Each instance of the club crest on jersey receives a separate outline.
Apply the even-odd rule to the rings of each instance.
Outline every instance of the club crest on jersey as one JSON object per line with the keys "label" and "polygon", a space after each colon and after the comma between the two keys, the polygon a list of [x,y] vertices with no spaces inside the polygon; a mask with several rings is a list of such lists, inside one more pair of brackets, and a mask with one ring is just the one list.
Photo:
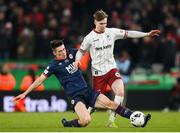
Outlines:
{"label": "club crest on jersey", "polygon": [[71,104],[74,105],[75,101],[73,100],[71,100]]}
{"label": "club crest on jersey", "polygon": [[72,59],[73,59],[73,55],[71,54],[69,54],[69,58]]}
{"label": "club crest on jersey", "polygon": [[116,77],[121,77],[119,73],[117,71],[115,74]]}
{"label": "club crest on jersey", "polygon": [[111,39],[110,35],[106,35],[107,40],[110,41]]}

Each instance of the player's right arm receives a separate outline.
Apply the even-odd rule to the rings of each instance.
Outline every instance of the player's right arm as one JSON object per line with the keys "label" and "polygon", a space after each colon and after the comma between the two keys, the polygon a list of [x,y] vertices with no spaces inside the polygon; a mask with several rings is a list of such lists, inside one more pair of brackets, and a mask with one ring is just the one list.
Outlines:
{"label": "player's right arm", "polygon": [[80,59],[81,61],[81,59],[85,53],[87,51],[85,51],[81,49],[79,49],[76,54],[76,58],[74,63],[73,64],[76,68],[80,68],[79,67],[81,64]]}
{"label": "player's right arm", "polygon": [[77,51],[75,59],[74,66],[78,68],[81,64],[81,62],[80,61],[83,56],[86,52],[87,51],[89,50],[90,45],[90,41],[87,36],[86,36],[81,44],[80,49]]}
{"label": "player's right arm", "polygon": [[41,74],[41,76],[34,81],[29,87],[26,91],[21,94],[17,96],[12,100],[16,101],[14,102],[19,101],[24,98],[25,98],[27,94],[28,94],[33,90],[43,83],[47,78],[47,76],[43,74]]}

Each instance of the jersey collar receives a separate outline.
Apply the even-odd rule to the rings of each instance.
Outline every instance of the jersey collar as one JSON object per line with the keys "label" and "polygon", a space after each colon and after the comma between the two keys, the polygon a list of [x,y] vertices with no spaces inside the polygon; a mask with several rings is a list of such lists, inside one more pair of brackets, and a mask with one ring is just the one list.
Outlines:
{"label": "jersey collar", "polygon": [[95,30],[95,28],[92,30],[98,34],[101,34],[105,32],[106,31],[102,32],[99,32]]}

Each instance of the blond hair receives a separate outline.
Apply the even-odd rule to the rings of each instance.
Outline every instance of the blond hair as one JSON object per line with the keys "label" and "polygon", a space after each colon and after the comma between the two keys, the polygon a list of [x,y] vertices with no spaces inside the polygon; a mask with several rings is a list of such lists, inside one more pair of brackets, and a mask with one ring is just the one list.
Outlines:
{"label": "blond hair", "polygon": [[97,11],[93,14],[94,20],[99,21],[103,20],[103,19],[108,17],[107,13],[106,12],[102,10],[99,10]]}

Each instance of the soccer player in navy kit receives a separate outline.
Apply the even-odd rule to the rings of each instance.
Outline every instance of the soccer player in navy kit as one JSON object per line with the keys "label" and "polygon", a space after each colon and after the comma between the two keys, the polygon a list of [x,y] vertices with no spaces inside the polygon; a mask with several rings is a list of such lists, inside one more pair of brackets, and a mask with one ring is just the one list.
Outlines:
{"label": "soccer player in navy kit", "polygon": [[[55,58],[44,71],[39,78],[35,80],[29,88],[23,93],[19,95],[14,98],[14,101],[18,101],[26,97],[27,94],[29,93],[42,83],[50,76],[51,76],[53,73],[62,85],[66,93],[66,94],[70,100],[77,115],[78,115],[78,119],[73,119],[75,120],[68,121],[65,119],[61,120],[64,127],[83,127],[89,124],[91,120],[91,116],[87,108],[89,106],[97,108],[102,108],[114,110],[117,114],[121,115],[121,116],[129,119],[131,114],[132,114],[132,111],[119,105],[119,106],[114,102],[112,101],[103,94],[101,94],[92,89],[88,88],[88,87],[80,71],[77,67],[74,66],[75,56],[77,50],[73,49],[66,49],[62,40],[54,40],[50,42]],[[151,116],[148,114],[145,118],[145,122],[143,126],[141,127],[145,127],[147,123]]]}

